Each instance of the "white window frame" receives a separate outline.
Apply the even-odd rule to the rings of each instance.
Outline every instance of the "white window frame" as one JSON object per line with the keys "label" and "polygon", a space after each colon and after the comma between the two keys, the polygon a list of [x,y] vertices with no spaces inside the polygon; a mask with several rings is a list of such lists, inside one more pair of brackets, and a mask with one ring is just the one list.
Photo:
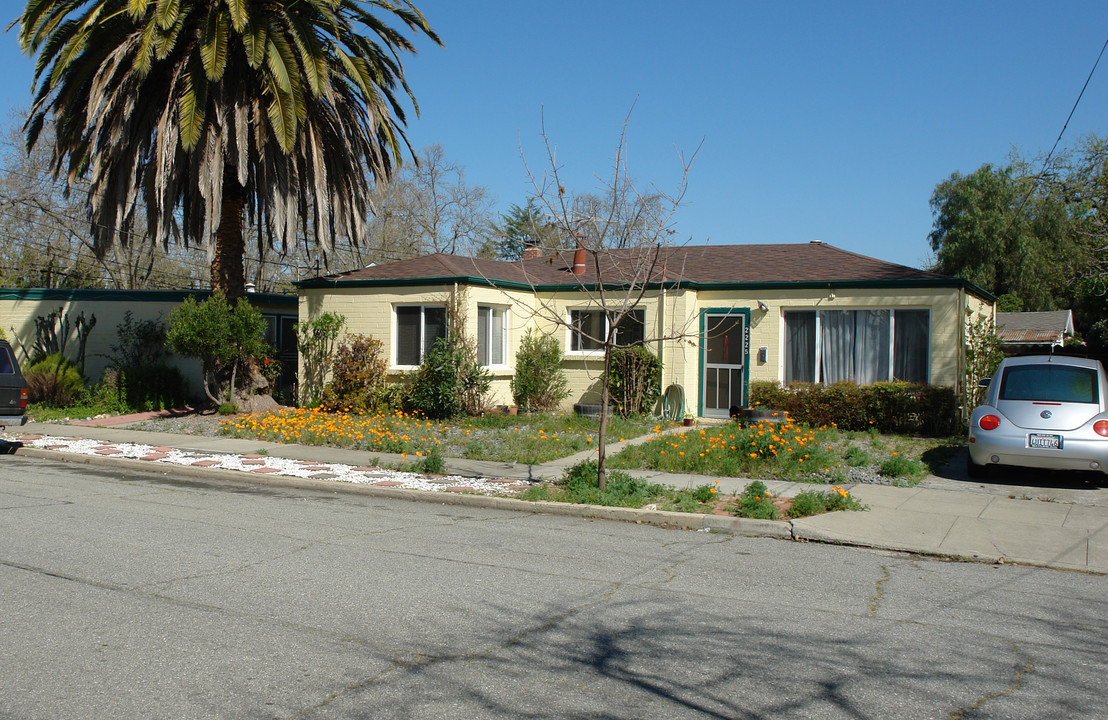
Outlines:
{"label": "white window frame", "polygon": [[[429,308],[447,311],[445,305],[433,303],[395,303],[392,308],[392,368],[410,370],[419,367],[419,365],[401,364],[399,360],[400,344],[399,332],[398,311],[402,308],[420,308],[420,313],[419,337],[420,345],[419,361],[421,362],[430,349],[426,341],[426,310]],[[449,318],[447,318],[446,327],[449,328]]]}
{"label": "white window frame", "polygon": [[931,307],[906,306],[902,307],[879,306],[881,307],[845,307],[839,308],[783,307],[781,313],[780,336],[780,346],[781,350],[778,373],[783,383],[785,379],[785,364],[789,349],[785,347],[787,336],[786,313],[815,313],[815,334],[814,383],[823,383],[821,375],[822,361],[822,321],[823,311],[832,311],[889,310],[889,335],[888,358],[889,377],[882,381],[892,381],[895,369],[896,312],[923,311],[928,313],[928,328],[926,343],[927,370],[924,384],[930,384],[932,375],[931,332],[933,328],[933,312]]}
{"label": "white window frame", "polygon": [[[488,315],[489,328],[491,331],[491,320],[498,314],[501,319],[501,339],[499,345],[501,363],[485,363],[482,367],[501,369],[508,367],[508,360],[509,312],[507,307],[503,306],[481,304],[477,309],[479,323],[484,315]],[[491,333],[487,333],[486,344],[484,348],[478,347],[478,355],[483,350],[487,359],[493,358],[493,342]],[[480,330],[476,335],[480,340]]]}
{"label": "white window frame", "polygon": [[[604,321],[604,332],[607,336],[609,325],[609,316],[604,310],[594,307],[587,307],[583,308],[572,308],[568,310],[566,356],[588,357],[603,353],[603,348],[587,349],[574,349],[575,341],[579,336],[573,322],[573,314],[578,312],[595,313],[600,314]],[[645,309],[641,307],[636,307],[627,311],[628,315],[636,313],[642,315],[643,335],[645,341],[646,335],[646,316]]]}

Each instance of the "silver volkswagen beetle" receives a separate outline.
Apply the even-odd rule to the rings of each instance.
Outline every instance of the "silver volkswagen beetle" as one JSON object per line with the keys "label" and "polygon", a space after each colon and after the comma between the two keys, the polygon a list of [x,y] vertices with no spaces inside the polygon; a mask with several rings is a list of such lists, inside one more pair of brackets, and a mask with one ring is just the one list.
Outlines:
{"label": "silver volkswagen beetle", "polygon": [[1108,473],[1108,381],[1100,361],[1081,358],[1054,356],[1023,356],[1004,359],[990,381],[983,404],[975,409],[970,419],[967,470],[971,477],[983,477],[993,464],[1062,470],[1096,470]]}

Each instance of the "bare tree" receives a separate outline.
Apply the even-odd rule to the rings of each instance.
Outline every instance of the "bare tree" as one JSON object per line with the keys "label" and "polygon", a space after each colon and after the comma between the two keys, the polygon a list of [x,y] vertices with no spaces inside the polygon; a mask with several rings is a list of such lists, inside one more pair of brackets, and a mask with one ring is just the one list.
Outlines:
{"label": "bare tree", "polygon": [[68,190],[65,181],[54,179],[49,169],[53,124],[48,121],[41,132],[46,141],[27,151],[19,128],[26,119],[26,113],[13,113],[2,139],[3,153],[0,175],[0,255],[0,283],[11,286],[64,287],[102,287],[122,289],[141,289],[163,287],[190,287],[201,274],[202,254],[173,248],[168,253],[146,242],[141,230],[127,229],[130,238],[99,257],[93,249],[84,181],[77,178],[74,189]]}
{"label": "bare tree", "polygon": [[417,213],[413,217],[424,252],[472,255],[492,233],[492,198],[484,187],[469,185],[466,181],[463,167],[446,159],[442,146],[435,144],[424,150],[417,166],[412,169],[412,185]]}
{"label": "bare tree", "polygon": [[[555,298],[533,291],[534,306],[526,309],[540,322],[568,329],[575,342],[604,355],[600,378],[600,416],[598,436],[598,484],[602,490],[606,483],[606,443],[610,393],[608,383],[613,350],[630,344],[620,331],[637,321],[633,314],[642,307],[646,299],[663,302],[659,287],[678,288],[682,277],[681,253],[674,253],[674,216],[682,203],[695,153],[689,159],[679,154],[681,178],[670,192],[654,187],[644,193],[631,178],[626,161],[627,131],[631,114],[627,114],[610,171],[599,194],[574,195],[565,188],[555,148],[543,124],[546,167],[541,175],[527,168],[534,190],[535,201],[546,211],[559,246],[542,248],[545,254],[560,259],[569,268],[565,280],[571,292],[585,298],[590,314],[567,314],[563,305]],[[653,333],[647,325],[633,342],[649,346],[686,338],[696,333],[685,318],[676,326],[656,328]],[[549,276],[536,274],[536,266],[523,259],[518,265],[533,289],[549,282]]]}
{"label": "bare tree", "polygon": [[367,219],[364,243],[335,243],[331,253],[323,253],[311,243],[300,241],[288,256],[273,254],[254,259],[253,272],[248,271],[247,278],[257,278],[266,263],[281,257],[290,273],[290,280],[295,280],[297,266],[302,276],[327,274],[439,252],[463,255],[477,254],[494,234],[493,198],[485,186],[468,184],[462,166],[449,160],[441,146],[431,145],[418,154],[416,163],[403,166],[389,183],[375,185],[370,194],[371,216]]}

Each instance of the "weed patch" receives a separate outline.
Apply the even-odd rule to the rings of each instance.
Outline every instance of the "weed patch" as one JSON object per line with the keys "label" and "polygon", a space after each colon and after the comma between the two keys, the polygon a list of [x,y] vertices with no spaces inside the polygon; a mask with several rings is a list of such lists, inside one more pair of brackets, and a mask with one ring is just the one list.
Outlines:
{"label": "weed patch", "polygon": [[660,510],[669,510],[681,512],[708,513],[715,507],[716,484],[707,484],[694,489],[676,489],[635,478],[623,472],[613,471],[607,473],[605,488],[602,492],[599,487],[596,461],[587,461],[571,467],[560,480],[553,484],[546,484],[529,488],[518,496],[522,500],[564,502],[568,503],[640,508],[651,504]]}

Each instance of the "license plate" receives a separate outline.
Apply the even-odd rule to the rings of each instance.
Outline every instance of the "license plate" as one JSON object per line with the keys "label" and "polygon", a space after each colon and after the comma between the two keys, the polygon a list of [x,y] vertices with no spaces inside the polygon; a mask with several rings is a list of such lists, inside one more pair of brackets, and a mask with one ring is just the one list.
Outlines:
{"label": "license plate", "polygon": [[1061,449],[1062,445],[1062,436],[1054,434],[1029,434],[1029,447],[1033,448],[1056,449]]}

